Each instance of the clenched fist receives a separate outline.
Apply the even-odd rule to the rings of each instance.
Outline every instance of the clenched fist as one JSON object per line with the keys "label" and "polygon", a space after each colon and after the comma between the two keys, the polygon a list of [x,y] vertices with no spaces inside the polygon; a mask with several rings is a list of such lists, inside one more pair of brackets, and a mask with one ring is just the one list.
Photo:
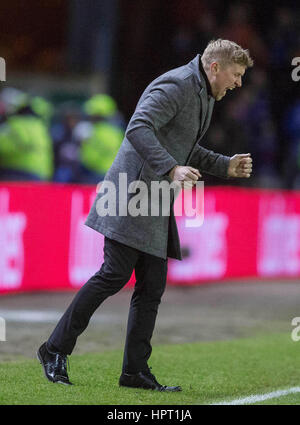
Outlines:
{"label": "clenched fist", "polygon": [[249,153],[247,154],[237,154],[231,157],[227,173],[229,177],[233,177],[248,178],[250,177],[252,170],[252,161],[251,154]]}
{"label": "clenched fist", "polygon": [[181,166],[177,165],[170,171],[169,176],[172,181],[176,181],[180,183],[183,188],[183,184],[186,187],[191,187],[196,183],[198,179],[202,177],[198,169],[196,169],[190,166]]}

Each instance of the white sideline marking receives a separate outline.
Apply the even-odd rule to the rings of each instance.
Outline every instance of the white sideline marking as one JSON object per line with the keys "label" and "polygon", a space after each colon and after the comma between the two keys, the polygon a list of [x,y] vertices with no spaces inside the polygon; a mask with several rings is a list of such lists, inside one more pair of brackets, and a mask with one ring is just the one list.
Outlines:
{"label": "white sideline marking", "polygon": [[[41,323],[50,323],[58,321],[62,316],[64,312],[62,311],[47,310],[43,311],[37,310],[20,310],[0,309],[0,316],[4,318],[8,322]],[[118,318],[117,315],[109,314],[96,314],[93,318],[93,322],[106,323],[123,323],[124,320],[122,318]]]}
{"label": "white sideline marking", "polygon": [[287,395],[293,393],[299,393],[300,391],[300,387],[298,386],[296,387],[292,387],[288,389],[284,390],[279,390],[272,392],[264,394],[258,395],[253,395],[243,398],[239,398],[231,401],[225,402],[213,403],[213,405],[237,405],[250,404],[262,401],[269,399],[276,398]]}
{"label": "white sideline marking", "polygon": [[[1,317],[8,322],[25,323],[53,323],[59,321],[63,314],[65,310],[60,311],[54,310],[41,310],[25,309],[21,310],[17,309],[0,309],[0,317]],[[97,312],[93,315],[92,319],[92,323],[124,325],[124,321],[128,314],[125,310],[124,312],[115,313],[115,312],[110,313],[106,312]],[[164,317],[163,321],[165,325],[173,325],[174,321],[172,317]]]}

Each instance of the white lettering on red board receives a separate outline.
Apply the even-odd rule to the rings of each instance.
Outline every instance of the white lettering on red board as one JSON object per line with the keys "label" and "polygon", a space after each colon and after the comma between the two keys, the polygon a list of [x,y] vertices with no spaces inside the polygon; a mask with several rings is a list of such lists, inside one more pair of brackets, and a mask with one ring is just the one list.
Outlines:
{"label": "white lettering on red board", "polygon": [[[88,214],[84,210],[84,201],[83,194],[76,190],[72,195],[71,208],[70,238],[69,253],[69,277],[71,285],[75,287],[80,287],[98,270],[103,262],[103,254],[104,236],[97,232],[96,232],[84,224]],[[91,197],[90,204],[93,200],[93,197]]]}
{"label": "white lettering on red board", "polygon": [[179,218],[177,222],[181,245],[184,261],[171,261],[169,269],[169,275],[170,279],[178,281],[183,280],[193,280],[207,278],[216,279],[224,276],[227,268],[227,240],[226,233],[229,221],[228,217],[224,212],[215,212],[215,199],[212,195],[205,198],[205,211],[203,225],[199,227],[190,227],[186,226],[186,218]]}
{"label": "white lettering on red board", "polygon": [[9,212],[9,191],[3,188],[0,192],[0,288],[7,290],[19,288],[22,283],[24,271],[24,250],[23,235],[26,224],[26,214],[19,212]]}
{"label": "white lettering on red board", "polygon": [[261,199],[260,203],[259,212],[257,269],[259,275],[264,276],[296,275],[300,273],[300,215],[293,212],[293,201],[288,201],[282,196],[278,195],[270,200]]}

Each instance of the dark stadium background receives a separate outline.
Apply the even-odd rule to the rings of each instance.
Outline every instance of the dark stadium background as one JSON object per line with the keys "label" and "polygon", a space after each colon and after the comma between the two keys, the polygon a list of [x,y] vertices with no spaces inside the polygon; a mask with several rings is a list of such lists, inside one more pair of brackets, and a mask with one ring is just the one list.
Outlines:
{"label": "dark stadium background", "polygon": [[[294,134],[299,128],[297,113],[299,106],[299,85],[291,80],[291,58],[300,56],[299,25],[299,9],[297,1],[261,1],[179,0],[166,1],[152,0],[135,1],[131,0],[81,0],[23,1],[14,0],[0,4],[0,20],[1,30],[0,53],[6,59],[10,85],[34,90],[58,102],[71,98],[83,98],[99,90],[107,92],[115,98],[126,122],[130,118],[140,94],[151,80],[166,70],[187,62],[202,51],[209,39],[218,37],[233,38],[251,51],[255,61],[255,69],[244,78],[246,83],[257,92],[261,90],[265,92],[265,105],[258,104],[260,116],[264,123],[251,134],[246,135],[234,116],[234,105],[237,100],[242,108],[246,92],[238,91],[216,106],[211,129],[204,142],[206,146],[226,154],[250,148],[254,161],[254,175],[250,182],[245,181],[231,182],[229,184],[290,188],[298,187],[299,181],[299,168],[295,161],[296,141]],[[251,128],[255,121],[255,116],[249,116],[246,123]],[[217,179],[207,179],[206,183],[221,184]],[[293,126],[288,124],[288,119],[295,116]]]}
{"label": "dark stadium background", "polygon": [[[7,104],[2,96],[6,88],[13,88],[35,96],[40,96],[54,104],[55,124],[71,126],[81,120],[81,105],[96,93],[107,93],[116,100],[118,112],[118,125],[124,129],[142,92],[148,83],[165,71],[188,62],[197,54],[202,52],[209,40],[221,37],[231,39],[249,49],[256,65],[246,73],[243,88],[229,94],[223,101],[216,104],[210,128],[202,142],[205,147],[227,155],[251,151],[254,166],[252,179],[222,180],[206,175],[204,184],[212,186],[236,186],[247,189],[278,190],[278,194],[285,194],[291,188],[299,198],[300,177],[300,83],[292,80],[292,58],[300,56],[300,10],[298,1],[145,0],[10,0],[0,2],[0,56],[6,59],[6,82],[0,82],[0,124],[5,121]],[[292,317],[299,316],[299,276],[295,278],[264,279],[238,278],[228,282],[221,281],[189,287],[169,287],[164,296],[154,337],[154,344],[168,343],[173,344],[200,341],[213,341],[251,336],[261,333],[284,332],[289,337]],[[74,291],[48,292],[36,292],[0,295],[0,316],[6,319],[6,342],[0,342],[0,359],[9,361],[19,354],[33,358],[37,348],[49,335],[60,316],[74,295]],[[112,348],[121,349],[124,342],[128,307],[131,291],[125,290],[114,297],[95,314],[93,321],[80,340],[75,353],[96,352]],[[79,167],[80,162],[69,143],[60,140],[54,146],[54,175],[47,183],[80,185],[87,182],[82,175],[68,175],[57,172],[71,155],[73,167]],[[49,232],[53,238],[60,236],[61,228],[55,223]],[[52,208],[59,212],[59,206],[53,202]],[[41,229],[37,228],[34,233],[43,236]],[[34,204],[38,214],[38,198]],[[286,245],[280,239],[279,248]],[[39,271],[39,261],[34,268]]]}

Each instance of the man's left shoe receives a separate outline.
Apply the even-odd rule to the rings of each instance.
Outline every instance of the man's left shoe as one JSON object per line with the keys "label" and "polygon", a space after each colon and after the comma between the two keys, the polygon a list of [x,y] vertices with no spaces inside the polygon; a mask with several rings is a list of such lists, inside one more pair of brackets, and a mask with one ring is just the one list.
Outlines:
{"label": "man's left shoe", "polygon": [[60,353],[52,353],[48,351],[46,343],[43,343],[39,348],[37,352],[37,357],[41,364],[43,368],[45,376],[49,381],[55,383],[59,383],[67,385],[72,385],[69,379],[67,372],[67,356]]}
{"label": "man's left shoe", "polygon": [[119,380],[119,385],[121,386],[137,388],[149,389],[154,390],[161,391],[177,392],[182,390],[180,386],[167,386],[159,384],[156,379],[154,375],[149,371],[144,372],[140,372],[136,374],[130,374],[122,373]]}

